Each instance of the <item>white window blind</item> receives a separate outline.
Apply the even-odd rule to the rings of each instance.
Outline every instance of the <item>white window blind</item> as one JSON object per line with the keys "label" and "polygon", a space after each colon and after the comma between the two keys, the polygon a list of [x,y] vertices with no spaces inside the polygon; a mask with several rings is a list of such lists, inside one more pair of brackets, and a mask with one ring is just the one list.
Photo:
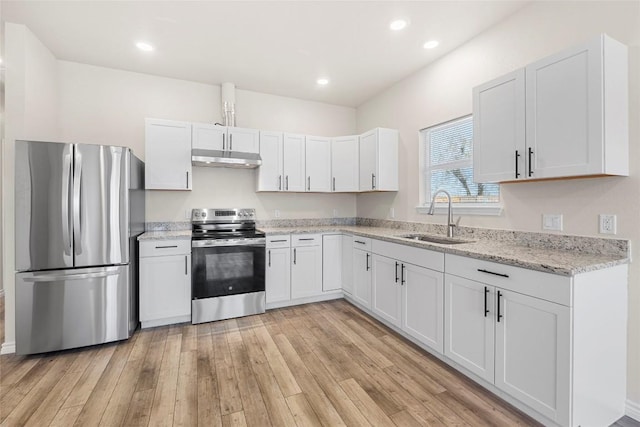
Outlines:
{"label": "white window blind", "polygon": [[[451,194],[453,203],[462,204],[494,204],[500,202],[499,184],[485,184],[473,182],[473,162],[472,158],[473,140],[473,130],[472,115],[464,118],[425,129],[421,131],[425,157],[423,161],[424,169],[424,200],[426,204],[430,203],[432,195],[439,189],[445,189]],[[440,194],[435,202],[446,202],[446,196]]]}

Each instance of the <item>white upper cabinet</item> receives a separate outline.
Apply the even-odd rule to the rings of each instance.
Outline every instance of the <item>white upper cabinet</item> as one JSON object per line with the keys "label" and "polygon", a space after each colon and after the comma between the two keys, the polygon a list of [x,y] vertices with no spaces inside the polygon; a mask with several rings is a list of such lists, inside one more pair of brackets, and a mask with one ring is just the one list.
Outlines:
{"label": "white upper cabinet", "polygon": [[257,181],[257,191],[280,191],[284,189],[283,172],[283,132],[277,132],[260,131],[260,155],[262,159],[262,165],[256,169]]}
{"label": "white upper cabinet", "polygon": [[307,178],[306,191],[317,192],[328,192],[332,191],[331,186],[331,139],[321,137],[307,136],[305,147],[305,166]]}
{"label": "white upper cabinet", "polygon": [[283,187],[283,191],[300,192],[304,192],[306,188],[305,159],[305,135],[285,133],[283,137],[283,178],[284,182]]}
{"label": "white upper cabinet", "polygon": [[[526,66],[523,80],[521,70],[474,88],[474,156],[475,181],[488,182],[601,175],[628,175],[628,115],[628,62],[626,46],[602,34],[590,42],[566,50]],[[524,121],[521,112],[522,106],[521,93],[524,93]],[[524,144],[520,141],[524,132]]]}
{"label": "white upper cabinet", "polygon": [[340,137],[331,139],[331,156],[332,186],[331,190],[335,192],[357,192],[359,189],[359,135]]}
{"label": "white upper cabinet", "polygon": [[163,190],[191,190],[192,186],[191,143],[191,123],[156,119],[145,119],[145,188]]}
{"label": "white upper cabinet", "polygon": [[377,128],[360,135],[359,152],[359,187],[360,191],[398,191],[398,131],[393,129]]}
{"label": "white upper cabinet", "polygon": [[193,123],[193,149],[203,149],[259,153],[259,131],[254,129],[241,128],[199,123]]}
{"label": "white upper cabinet", "polygon": [[482,141],[474,144],[473,160],[474,164],[474,182],[496,182],[514,180],[524,176],[525,158],[525,73],[523,68],[477,87],[473,91],[473,132],[475,141]]}

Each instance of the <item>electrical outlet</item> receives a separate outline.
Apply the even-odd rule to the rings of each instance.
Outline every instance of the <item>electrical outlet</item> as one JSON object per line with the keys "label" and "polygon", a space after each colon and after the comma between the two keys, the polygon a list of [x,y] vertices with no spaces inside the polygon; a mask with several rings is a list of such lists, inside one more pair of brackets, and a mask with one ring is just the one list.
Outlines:
{"label": "electrical outlet", "polygon": [[395,208],[393,207],[391,207],[389,211],[389,217],[392,219],[396,218],[395,217]]}
{"label": "electrical outlet", "polygon": [[562,214],[543,214],[542,228],[543,230],[562,231],[563,227],[563,218]]}
{"label": "electrical outlet", "polygon": [[280,216],[280,210],[276,209],[274,211],[274,216],[275,218],[279,218]]}
{"label": "electrical outlet", "polygon": [[599,233],[604,234],[616,234],[617,230],[616,229],[616,215],[610,214],[599,214]]}

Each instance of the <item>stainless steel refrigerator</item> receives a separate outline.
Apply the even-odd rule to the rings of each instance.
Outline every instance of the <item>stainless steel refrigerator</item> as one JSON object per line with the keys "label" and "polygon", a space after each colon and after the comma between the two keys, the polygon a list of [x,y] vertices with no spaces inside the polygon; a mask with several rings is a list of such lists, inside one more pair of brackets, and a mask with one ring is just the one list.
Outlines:
{"label": "stainless steel refrigerator", "polygon": [[126,339],[131,336],[138,324],[137,299],[138,290],[137,236],[144,232],[144,165],[127,147],[24,141],[16,141],[15,179],[16,319],[16,353],[31,354],[73,348]]}

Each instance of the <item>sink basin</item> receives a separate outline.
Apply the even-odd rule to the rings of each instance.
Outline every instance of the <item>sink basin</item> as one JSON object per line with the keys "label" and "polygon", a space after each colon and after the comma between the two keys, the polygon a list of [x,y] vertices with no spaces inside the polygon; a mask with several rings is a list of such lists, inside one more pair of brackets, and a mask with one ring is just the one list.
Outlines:
{"label": "sink basin", "polygon": [[467,240],[442,236],[438,236],[426,234],[410,234],[406,235],[402,235],[396,236],[401,238],[432,243],[445,244],[457,244],[474,243],[475,241],[471,240]]}

